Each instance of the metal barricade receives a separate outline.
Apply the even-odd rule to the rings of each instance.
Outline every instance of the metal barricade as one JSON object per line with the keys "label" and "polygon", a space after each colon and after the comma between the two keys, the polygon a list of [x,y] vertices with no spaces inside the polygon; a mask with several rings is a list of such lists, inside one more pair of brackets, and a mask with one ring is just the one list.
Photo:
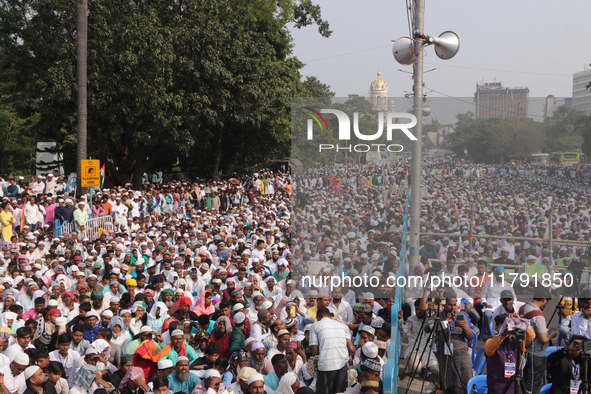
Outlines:
{"label": "metal barricade", "polygon": [[112,232],[114,227],[111,216],[105,214],[105,216],[88,219],[86,222],[83,230],[79,230],[73,222],[66,222],[62,223],[58,220],[56,220],[55,231],[56,236],[65,235],[69,235],[74,231],[78,231],[78,236],[83,239],[86,238],[93,242],[98,239],[103,231]]}

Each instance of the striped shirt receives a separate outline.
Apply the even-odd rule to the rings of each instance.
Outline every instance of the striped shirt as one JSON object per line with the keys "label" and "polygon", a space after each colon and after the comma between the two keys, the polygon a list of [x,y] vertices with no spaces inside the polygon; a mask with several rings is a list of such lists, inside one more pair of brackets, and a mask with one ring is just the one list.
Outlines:
{"label": "striped shirt", "polygon": [[346,325],[335,320],[326,317],[311,326],[310,333],[310,345],[317,345],[319,350],[318,367],[319,371],[334,371],[343,368],[349,360],[349,354],[347,346],[347,339],[350,339],[350,333]]}

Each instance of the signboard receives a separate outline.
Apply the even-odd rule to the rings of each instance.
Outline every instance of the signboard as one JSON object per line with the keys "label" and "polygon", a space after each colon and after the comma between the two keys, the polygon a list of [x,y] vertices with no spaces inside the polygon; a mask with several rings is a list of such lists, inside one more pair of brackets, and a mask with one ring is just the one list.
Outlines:
{"label": "signboard", "polygon": [[320,271],[327,267],[328,263],[329,262],[317,261],[310,261],[308,267],[307,273],[310,275],[316,275],[320,273]]}
{"label": "signboard", "polygon": [[100,165],[99,160],[82,160],[81,163],[82,174],[81,181],[81,187],[100,187]]}

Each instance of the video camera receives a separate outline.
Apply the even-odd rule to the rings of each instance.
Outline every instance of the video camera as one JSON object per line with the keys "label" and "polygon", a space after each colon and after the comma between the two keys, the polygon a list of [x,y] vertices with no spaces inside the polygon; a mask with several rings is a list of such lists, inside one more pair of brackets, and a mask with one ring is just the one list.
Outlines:
{"label": "video camera", "polygon": [[526,331],[520,330],[521,329],[517,329],[513,331],[513,335],[515,335],[516,339],[518,342],[522,342],[525,341],[525,337]]}
{"label": "video camera", "polygon": [[587,340],[588,341],[582,341],[577,344],[577,349],[584,352],[585,353],[591,353],[591,341]]}

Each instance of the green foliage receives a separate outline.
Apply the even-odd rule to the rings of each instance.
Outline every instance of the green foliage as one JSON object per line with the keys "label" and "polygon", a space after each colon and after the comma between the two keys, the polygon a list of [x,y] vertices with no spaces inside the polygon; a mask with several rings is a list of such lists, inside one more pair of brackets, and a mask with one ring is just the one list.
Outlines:
{"label": "green foliage", "polygon": [[583,137],[583,142],[581,147],[583,152],[587,158],[591,158],[591,116],[587,116],[581,120],[580,127],[581,133]]}
{"label": "green foliage", "polygon": [[[284,1],[256,0],[252,2],[213,0],[148,0],[133,2],[121,0],[89,1],[88,35],[88,155],[106,162],[108,170],[122,181],[132,175],[136,185],[150,166],[169,168],[178,163],[184,169],[199,174],[225,172],[265,163],[269,158],[289,155],[291,97],[306,94],[298,70],[304,65],[292,56],[291,37],[286,27],[289,22],[301,27],[315,23],[324,37],[330,35],[327,23],[320,18],[320,8],[309,1]],[[76,105],[76,25],[74,0],[0,0],[0,48],[3,52],[2,72],[10,77],[7,94],[16,104],[16,110],[24,117],[39,113],[37,129],[41,137],[55,139],[64,149],[64,159],[69,171],[75,167]]]}
{"label": "green foliage", "polygon": [[21,118],[13,111],[7,108],[2,108],[0,111],[0,174],[13,173],[17,175],[30,175],[35,173],[36,153],[36,141],[37,137],[35,127],[38,117],[34,116],[27,118]]}
{"label": "green foliage", "polygon": [[586,117],[583,112],[569,106],[562,106],[554,110],[553,117],[549,119],[547,128],[546,151],[551,152],[578,151],[583,143],[583,137],[581,125]]}
{"label": "green foliage", "polygon": [[460,157],[466,156],[465,151],[467,151],[467,156],[479,162],[492,163],[503,163],[515,159],[525,159],[533,153],[540,152],[544,145],[545,139],[544,127],[540,124],[527,119],[485,119],[471,120],[467,119],[462,123],[457,125],[455,132],[449,135],[447,141],[451,150]]}

